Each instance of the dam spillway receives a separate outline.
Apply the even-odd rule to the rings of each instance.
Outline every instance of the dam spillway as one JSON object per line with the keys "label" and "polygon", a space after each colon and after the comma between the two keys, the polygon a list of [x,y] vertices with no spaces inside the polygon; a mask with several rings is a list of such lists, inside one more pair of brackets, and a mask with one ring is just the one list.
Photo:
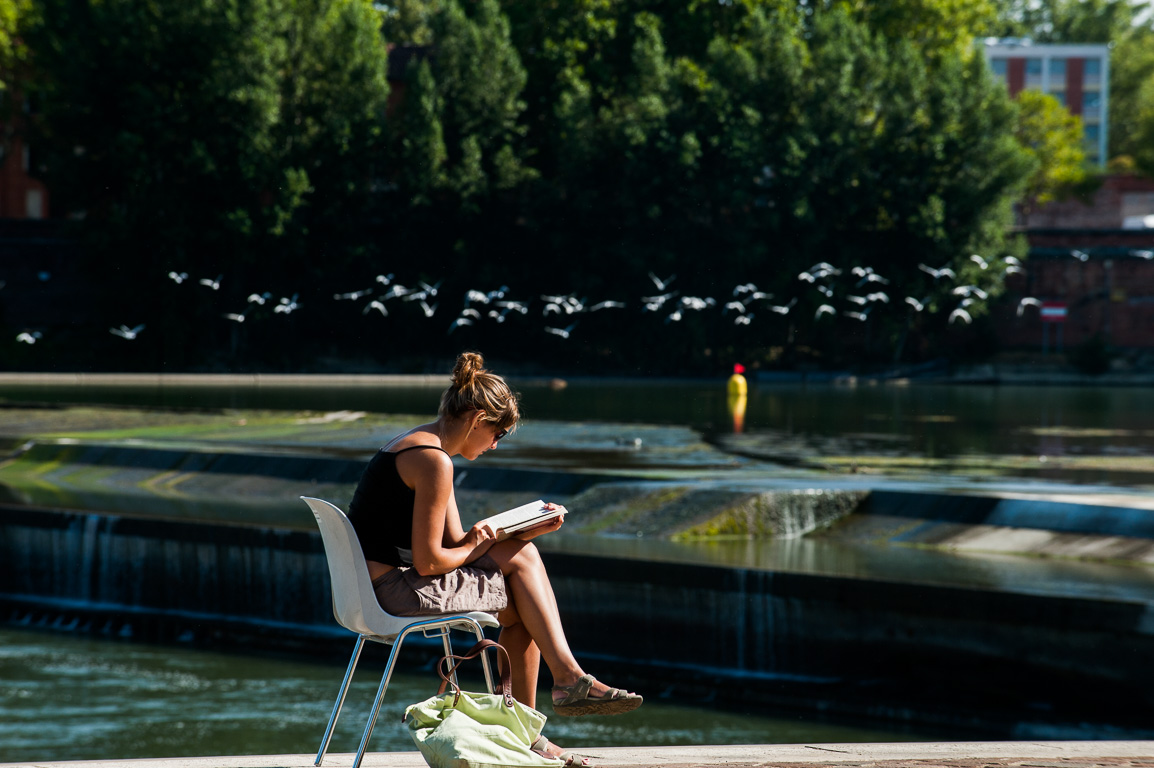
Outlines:
{"label": "dam spillway", "polygon": [[[544,471],[502,461],[459,467],[457,492],[465,515],[474,518],[538,495],[568,504],[575,511],[565,533],[540,541],[577,655],[667,694],[737,706],[768,706],[923,724],[996,737],[1145,737],[1152,689],[1148,666],[1154,633],[1150,514],[1145,507],[976,489],[964,493],[872,479],[820,478],[799,473],[731,471],[724,456],[706,457],[718,471],[692,473],[653,464],[652,456],[627,454],[624,469],[575,471],[564,464]],[[248,637],[288,649],[346,653],[349,636],[333,622],[321,539],[298,495],[319,495],[344,505],[374,444],[363,435],[324,446],[59,438],[23,442],[0,471],[0,603],[8,622],[84,626],[114,635],[198,643],[243,644]],[[685,435],[645,435],[680,452]],[[596,451],[631,450],[597,435]],[[993,539],[1018,541],[1010,551],[990,552]],[[1053,554],[1083,552],[1078,559]]]}

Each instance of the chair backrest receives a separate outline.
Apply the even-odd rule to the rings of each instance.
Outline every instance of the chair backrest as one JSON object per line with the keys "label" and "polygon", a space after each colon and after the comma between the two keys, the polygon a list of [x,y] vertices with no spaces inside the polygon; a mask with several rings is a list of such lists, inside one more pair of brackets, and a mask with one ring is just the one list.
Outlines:
{"label": "chair backrest", "polygon": [[341,509],[326,500],[301,496],[303,500],[311,509],[320,529],[331,579],[334,614],[339,624],[356,633],[387,637],[394,635],[407,623],[383,611],[377,601],[361,546],[351,522]]}

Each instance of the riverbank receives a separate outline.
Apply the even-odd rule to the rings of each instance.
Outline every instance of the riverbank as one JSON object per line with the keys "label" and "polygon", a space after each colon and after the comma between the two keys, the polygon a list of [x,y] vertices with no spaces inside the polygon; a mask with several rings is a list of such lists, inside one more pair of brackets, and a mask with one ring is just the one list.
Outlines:
{"label": "riverbank", "polygon": [[[1086,373],[1062,359],[1025,361],[1000,361],[952,365],[942,362],[911,366],[896,366],[874,371],[826,370],[749,370],[745,376],[755,386],[807,383],[846,386],[909,386],[915,384],[958,384],[973,385],[1141,387],[1154,386],[1154,368],[1147,365],[1118,364],[1100,373]],[[422,387],[443,388],[449,379],[446,373],[330,372],[305,373],[237,372],[229,373],[157,372],[112,373],[98,372],[29,372],[0,372],[0,386],[54,386],[230,387],[235,386],[280,387],[316,386],[353,387]],[[594,380],[604,385],[629,384],[658,384],[724,381],[724,377],[693,376],[677,377],[615,374],[595,377],[558,373],[550,374],[509,375],[509,380],[520,386],[543,386],[562,389],[568,382]]]}
{"label": "riverbank", "polygon": [[[1154,765],[1154,741],[1034,741],[1024,742],[901,743],[897,744],[822,744],[598,748],[578,751],[593,757],[600,768],[631,768],[637,766],[660,766],[664,768],[703,768],[714,765],[730,768],[789,768],[793,766],[840,768],[1042,768],[1147,768]],[[215,756],[136,760],[101,760],[95,761],[0,763],[0,768],[204,768],[313,768],[315,754],[261,756]],[[369,753],[361,764],[366,768],[427,768],[419,752]],[[324,765],[336,768],[352,764],[353,754],[328,754]]]}
{"label": "riverbank", "polygon": [[[568,532],[541,543],[572,626],[573,646],[608,670],[632,670],[647,688],[683,700],[748,705],[754,693],[769,707],[952,729],[926,738],[1150,738],[1149,724],[1141,720],[1150,687],[1146,666],[1153,629],[1149,561],[1148,501],[1132,489],[921,476],[917,481],[862,473],[822,473],[752,457],[760,446],[780,452],[781,440],[764,433],[738,457],[684,424],[540,421],[531,421],[482,463],[461,463],[457,498],[469,515],[527,498],[556,498],[575,511]],[[6,571],[0,580],[10,622],[67,623],[190,643],[236,643],[285,627],[345,646],[328,611],[323,554],[300,494],[320,496],[345,504],[364,462],[407,419],[369,410],[136,409],[5,407],[0,432],[13,452],[1,471]],[[753,522],[794,521],[770,539],[720,535],[739,517]],[[695,524],[697,539],[671,540],[680,522]],[[880,418],[906,418],[899,409],[884,409]]]}

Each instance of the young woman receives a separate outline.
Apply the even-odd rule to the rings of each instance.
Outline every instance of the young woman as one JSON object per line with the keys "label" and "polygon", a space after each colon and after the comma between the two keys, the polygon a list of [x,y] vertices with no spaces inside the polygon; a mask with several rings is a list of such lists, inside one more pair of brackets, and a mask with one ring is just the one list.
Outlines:
{"label": "young woman", "polygon": [[[450,385],[442,395],[437,419],[401,434],[382,447],[365,469],[350,506],[349,517],[361,542],[379,602],[390,614],[405,616],[479,610],[496,614],[502,628],[499,639],[510,655],[514,697],[534,708],[541,659],[553,674],[553,710],[559,715],[616,714],[633,710],[642,704],[642,696],[607,686],[584,672],[570,650],[561,623],[556,600],[540,554],[530,540],[561,528],[566,510],[559,505],[548,505],[562,513],[552,523],[499,542],[491,527],[480,523],[464,531],[454,496],[452,455],[474,461],[515,429],[520,415],[516,396],[501,377],[484,369],[482,355],[466,351],[457,358]],[[572,763],[574,758],[546,741],[541,749]]]}

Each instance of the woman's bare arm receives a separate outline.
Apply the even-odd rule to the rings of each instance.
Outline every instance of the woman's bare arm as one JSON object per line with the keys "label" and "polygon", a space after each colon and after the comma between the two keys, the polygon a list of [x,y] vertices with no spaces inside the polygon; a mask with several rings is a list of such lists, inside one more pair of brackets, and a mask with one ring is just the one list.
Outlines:
{"label": "woman's bare arm", "polygon": [[419,574],[427,576],[443,574],[474,560],[489,549],[495,541],[495,534],[489,526],[475,526],[466,533],[462,529],[453,494],[453,467],[450,459],[439,451],[410,451],[398,456],[397,469],[402,478],[415,492],[412,538],[412,553],[414,566]]}

